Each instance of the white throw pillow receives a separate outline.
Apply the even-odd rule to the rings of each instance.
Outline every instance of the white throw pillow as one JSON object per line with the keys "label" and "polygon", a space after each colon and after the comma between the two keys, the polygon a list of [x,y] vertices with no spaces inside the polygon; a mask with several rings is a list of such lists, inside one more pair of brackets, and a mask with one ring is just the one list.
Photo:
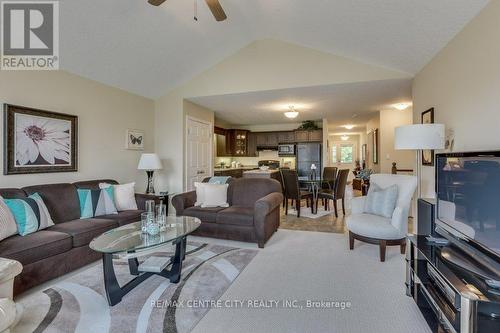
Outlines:
{"label": "white throw pillow", "polygon": [[112,186],[113,187],[113,191],[115,204],[117,211],[136,210],[138,209],[135,197],[135,182],[133,183],[115,185],[104,183],[99,183],[99,188],[102,189]]}
{"label": "white throw pillow", "polygon": [[398,196],[398,185],[393,185],[388,187],[384,189],[373,183],[370,187],[365,203],[364,210],[365,213],[382,216],[387,218],[391,218],[396,207]]}
{"label": "white throw pillow", "polygon": [[194,184],[196,191],[196,201],[194,205],[194,206],[199,207],[201,206],[204,201],[205,196],[204,193],[204,187],[203,185],[207,183],[205,183],[195,182]]}
{"label": "white throw pillow", "polygon": [[18,233],[17,226],[13,215],[3,200],[3,199],[0,195],[0,240],[5,239]]}
{"label": "white throw pillow", "polygon": [[203,208],[218,207],[229,207],[229,204],[227,202],[227,194],[228,184],[221,184],[199,183],[195,183],[196,190],[197,194],[197,200],[195,205],[200,206]]}

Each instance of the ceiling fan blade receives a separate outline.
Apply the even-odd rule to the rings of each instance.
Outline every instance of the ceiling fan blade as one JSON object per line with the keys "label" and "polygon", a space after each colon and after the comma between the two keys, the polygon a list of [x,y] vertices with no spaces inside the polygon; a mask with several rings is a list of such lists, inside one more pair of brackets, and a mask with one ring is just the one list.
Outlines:
{"label": "ceiling fan blade", "polygon": [[166,1],[167,0],[148,0],[148,3],[152,5],[157,6],[161,5],[162,3]]}
{"label": "ceiling fan blade", "polygon": [[227,17],[221,5],[218,0],[205,0],[212,13],[216,20],[217,21],[223,21],[228,18]]}

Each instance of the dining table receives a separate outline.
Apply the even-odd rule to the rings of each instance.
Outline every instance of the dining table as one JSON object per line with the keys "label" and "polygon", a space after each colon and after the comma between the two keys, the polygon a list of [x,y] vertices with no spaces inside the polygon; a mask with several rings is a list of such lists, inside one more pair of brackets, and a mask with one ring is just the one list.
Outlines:
{"label": "dining table", "polygon": [[300,176],[299,178],[298,176],[299,184],[300,185],[308,188],[312,194],[313,198],[312,209],[312,214],[317,214],[318,206],[318,200],[320,191],[322,187],[323,183],[327,183],[328,182],[320,177]]}

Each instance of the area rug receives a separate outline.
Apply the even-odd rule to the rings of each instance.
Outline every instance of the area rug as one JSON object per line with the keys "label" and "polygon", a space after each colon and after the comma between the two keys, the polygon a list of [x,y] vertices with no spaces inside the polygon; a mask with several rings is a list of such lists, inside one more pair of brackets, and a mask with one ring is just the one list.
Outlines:
{"label": "area rug", "polygon": [[[166,332],[177,333],[190,332],[232,283],[257,254],[257,250],[236,248],[212,244],[189,242],[183,268],[181,281],[177,284],[173,284],[163,277],[152,276],[126,295],[121,303],[109,308],[104,291],[102,263],[95,265],[44,290],[28,296],[20,301],[25,310],[23,316],[15,332],[59,333],[76,332],[118,332]],[[131,279],[126,261],[115,261],[115,271],[121,286]],[[151,254],[157,256],[171,256],[172,253],[163,252]],[[145,257],[138,260],[144,261]]]}

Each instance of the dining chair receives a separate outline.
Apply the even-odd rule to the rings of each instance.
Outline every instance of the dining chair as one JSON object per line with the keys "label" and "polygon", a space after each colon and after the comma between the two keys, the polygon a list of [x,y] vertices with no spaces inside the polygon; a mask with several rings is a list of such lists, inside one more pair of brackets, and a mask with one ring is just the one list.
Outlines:
{"label": "dining chair", "polygon": [[[334,188],[335,184],[335,181],[337,174],[338,167],[324,167],[323,169],[322,180],[321,189],[326,190],[330,189],[330,190]],[[323,207],[326,207],[326,199],[322,197],[322,201]]]}
{"label": "dining chair", "polygon": [[345,196],[347,181],[350,170],[348,169],[340,169],[336,178],[335,185],[332,189],[322,189],[319,194],[318,198],[325,199],[326,201],[326,209],[329,209],[329,201],[333,200],[335,215],[338,218],[337,204],[337,200],[342,200],[342,211],[345,216]]}
{"label": "dining chair", "polygon": [[284,186],[285,204],[285,214],[288,215],[288,203],[289,199],[294,200],[297,213],[297,217],[300,217],[301,200],[305,198],[309,207],[309,199],[311,202],[311,209],[313,212],[313,205],[312,200],[313,194],[309,191],[305,191],[300,189],[299,184],[298,175],[296,170],[290,170],[282,169],[281,172],[282,177]]}

